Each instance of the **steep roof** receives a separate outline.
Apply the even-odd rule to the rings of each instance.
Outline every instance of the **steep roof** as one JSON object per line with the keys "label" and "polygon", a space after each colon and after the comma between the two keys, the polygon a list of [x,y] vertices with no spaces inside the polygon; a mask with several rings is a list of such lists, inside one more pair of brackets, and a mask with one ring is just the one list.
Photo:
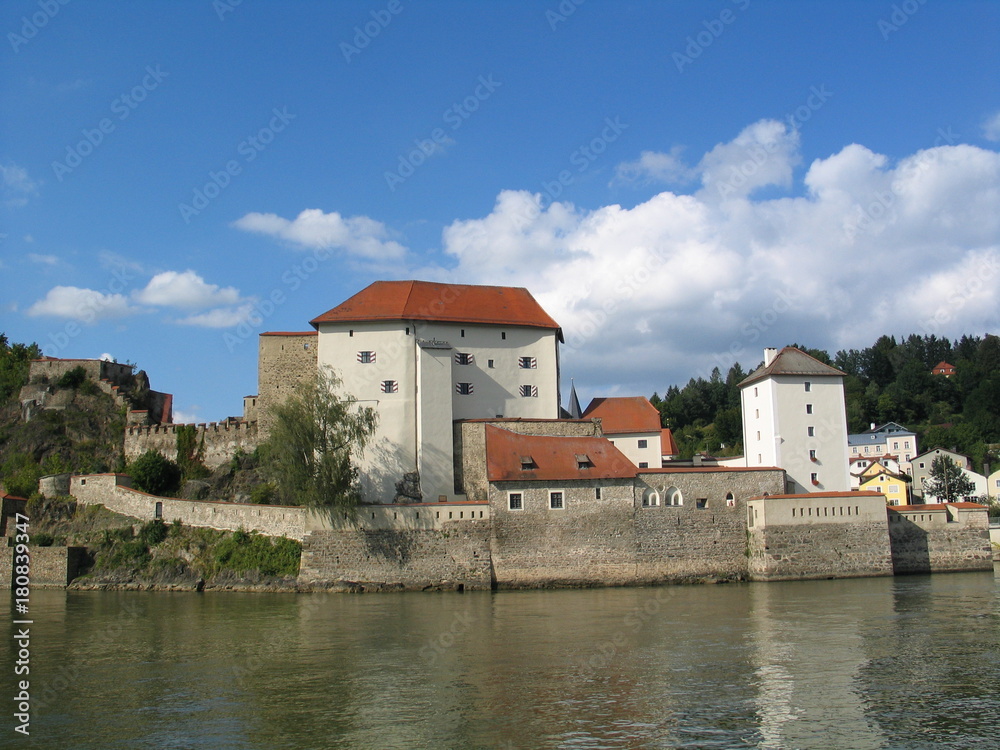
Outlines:
{"label": "steep roof", "polygon": [[[635,478],[638,468],[607,439],[598,437],[563,437],[523,435],[490,425],[485,426],[487,468],[487,479],[492,482],[505,481],[604,479]],[[581,461],[584,456],[589,467],[581,469]]]}
{"label": "steep roof", "polygon": [[449,284],[411,280],[407,281],[376,281],[344,302],[309,322],[316,328],[326,322],[357,322],[387,320],[420,320],[477,324],[522,326],[555,330],[562,342],[561,328],[542,308],[526,288]]}
{"label": "steep roof", "polygon": [[749,384],[770,376],[783,375],[812,376],[818,377],[831,376],[842,377],[846,375],[843,371],[825,364],[804,352],[793,347],[784,347],[774,358],[770,364],[757,369],[738,385],[742,388]]}
{"label": "steep roof", "polygon": [[680,451],[670,429],[664,427],[661,431],[661,455],[668,456],[679,455]]}
{"label": "steep roof", "polygon": [[601,418],[602,428],[605,434],[640,433],[657,432],[661,430],[659,411],[645,397],[609,397],[607,398],[594,398],[583,413],[583,419]]}

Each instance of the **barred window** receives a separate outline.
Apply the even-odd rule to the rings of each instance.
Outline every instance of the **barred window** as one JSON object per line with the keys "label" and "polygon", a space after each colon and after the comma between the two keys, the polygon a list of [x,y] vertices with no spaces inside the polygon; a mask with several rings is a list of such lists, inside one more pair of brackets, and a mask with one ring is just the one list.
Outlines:
{"label": "barred window", "polygon": [[456,364],[463,365],[472,365],[474,362],[474,355],[470,353],[465,353],[459,352],[455,354],[455,360]]}
{"label": "barred window", "polygon": [[398,382],[394,380],[387,380],[382,381],[381,388],[382,393],[389,393],[389,394],[398,392]]}
{"label": "barred window", "polygon": [[509,499],[509,510],[519,510],[523,508],[523,498],[521,493],[510,493],[508,497]]}
{"label": "barred window", "polygon": [[473,394],[473,384],[468,382],[460,382],[456,384],[456,392],[461,395],[469,395]]}
{"label": "barred window", "polygon": [[376,362],[376,351],[359,351],[357,354],[357,362],[365,364],[372,363]]}
{"label": "barred window", "polygon": [[520,385],[520,393],[521,397],[538,397],[538,390],[537,386],[531,385]]}
{"label": "barred window", "polygon": [[560,509],[564,508],[563,491],[553,491],[549,493],[550,507],[552,509]]}
{"label": "barred window", "polygon": [[536,369],[537,365],[537,359],[534,357],[519,357],[519,367],[522,369]]}

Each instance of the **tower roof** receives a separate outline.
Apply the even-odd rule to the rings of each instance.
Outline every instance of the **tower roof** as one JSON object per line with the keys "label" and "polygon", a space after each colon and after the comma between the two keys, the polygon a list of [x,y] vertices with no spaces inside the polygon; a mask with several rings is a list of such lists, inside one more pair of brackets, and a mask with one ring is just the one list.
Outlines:
{"label": "tower roof", "polygon": [[562,342],[561,328],[542,308],[527,289],[518,287],[485,286],[441,283],[411,280],[407,281],[376,281],[344,302],[310,321],[317,330],[321,323],[336,322],[417,320],[494,325],[522,326],[555,330]]}
{"label": "tower roof", "polygon": [[784,347],[774,358],[770,364],[758,368],[739,384],[740,388],[767,377],[779,375],[789,375],[825,377],[823,376],[843,377],[847,374],[834,367],[827,365],[808,354],[793,347]]}

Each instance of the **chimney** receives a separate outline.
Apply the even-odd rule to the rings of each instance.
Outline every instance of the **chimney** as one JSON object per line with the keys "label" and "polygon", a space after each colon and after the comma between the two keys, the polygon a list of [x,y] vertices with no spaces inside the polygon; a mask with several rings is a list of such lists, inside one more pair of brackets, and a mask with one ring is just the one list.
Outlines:
{"label": "chimney", "polygon": [[876,423],[870,423],[870,431],[874,431],[876,427]]}
{"label": "chimney", "polygon": [[777,348],[764,348],[764,367],[768,366],[772,363],[775,358],[777,354]]}

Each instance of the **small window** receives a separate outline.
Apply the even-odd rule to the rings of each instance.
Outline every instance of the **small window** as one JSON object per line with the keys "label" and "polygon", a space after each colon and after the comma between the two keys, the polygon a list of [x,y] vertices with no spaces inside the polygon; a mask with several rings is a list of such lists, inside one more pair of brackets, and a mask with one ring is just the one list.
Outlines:
{"label": "small window", "polygon": [[534,357],[519,357],[519,367],[522,369],[536,369],[537,365],[537,359]]}
{"label": "small window", "polygon": [[549,496],[550,509],[560,509],[564,508],[564,500],[562,491],[550,491]]}
{"label": "small window", "polygon": [[815,427],[813,426],[808,426],[807,429],[807,433],[808,437],[815,437]]}
{"label": "small window", "polygon": [[537,386],[531,385],[520,385],[520,393],[521,397],[538,397],[538,390]]}
{"label": "small window", "polygon": [[491,369],[495,367],[495,362],[493,359],[489,359],[488,362],[488,368],[492,368]]}
{"label": "small window", "polygon": [[816,473],[811,473],[810,475],[810,479],[813,484],[818,484],[818,474]]}
{"label": "small window", "polygon": [[593,468],[593,464],[590,459],[588,455],[584,454],[576,454],[575,457],[577,464],[579,470]]}
{"label": "small window", "polygon": [[154,515],[155,519],[162,519],[163,515],[163,502],[157,501],[155,505]]}
{"label": "small window", "polygon": [[809,452],[809,457],[811,461],[816,461],[817,459],[816,450],[814,449],[810,449]]}
{"label": "small window", "polygon": [[461,365],[470,365],[474,364],[474,355],[470,353],[459,352],[455,354],[455,360],[456,364]]}
{"label": "small window", "polygon": [[521,456],[520,459],[521,470],[529,470],[536,469],[537,465],[531,456]]}
{"label": "small window", "polygon": [[381,382],[381,392],[389,394],[398,393],[398,382],[394,380],[386,380]]}
{"label": "small window", "polygon": [[501,332],[501,338],[502,340],[506,340],[507,336],[506,332]]}
{"label": "small window", "polygon": [[352,329],[350,330],[349,331],[349,337],[353,337],[354,335],[354,330]]}
{"label": "small window", "polygon": [[761,440],[761,433],[762,432],[758,431],[756,433],[756,438],[758,441]]}
{"label": "small window", "polygon": [[727,492],[726,497],[726,503],[727,507],[735,507],[736,503],[735,497],[732,492]]}
{"label": "small window", "polygon": [[809,414],[813,414],[813,405],[811,404],[806,404],[806,413]]}
{"label": "small window", "polygon": [[[654,507],[659,505],[660,500],[658,492],[651,488],[649,488],[644,491],[642,498],[642,507]],[[671,502],[669,495],[666,499],[666,504],[670,506]]]}
{"label": "small window", "polygon": [[754,397],[757,397],[758,395],[758,389],[756,386],[754,389]]}
{"label": "small window", "polygon": [[600,487],[596,487],[595,490],[595,499],[597,500],[601,500],[602,498],[602,488]]}
{"label": "small window", "polygon": [[643,469],[648,468],[648,462],[641,462],[638,464],[638,468]]}
{"label": "small window", "polygon": [[465,337],[465,329],[460,329],[460,337]]}
{"label": "small window", "polygon": [[707,508],[708,501],[707,498],[698,498],[696,501],[696,509],[703,509]]}
{"label": "small window", "polygon": [[759,409],[755,409],[755,418],[759,418],[760,414]]}
{"label": "small window", "polygon": [[357,361],[363,364],[376,363],[376,353],[373,351],[369,351],[359,351],[357,354]]}
{"label": "small window", "polygon": [[638,442],[638,447],[639,449],[643,449],[647,448],[649,442],[645,439],[639,439]]}
{"label": "small window", "polygon": [[805,392],[811,392],[811,382],[807,381],[804,384],[804,388]]}
{"label": "small window", "polygon": [[523,509],[523,498],[521,493],[509,493],[508,498],[509,510],[519,510]]}
{"label": "small window", "polygon": [[925,467],[925,463],[920,461],[918,465],[920,469],[924,469]]}
{"label": "small window", "polygon": [[456,392],[461,395],[472,395],[474,390],[473,388],[473,384],[469,382],[460,382],[456,384]]}

